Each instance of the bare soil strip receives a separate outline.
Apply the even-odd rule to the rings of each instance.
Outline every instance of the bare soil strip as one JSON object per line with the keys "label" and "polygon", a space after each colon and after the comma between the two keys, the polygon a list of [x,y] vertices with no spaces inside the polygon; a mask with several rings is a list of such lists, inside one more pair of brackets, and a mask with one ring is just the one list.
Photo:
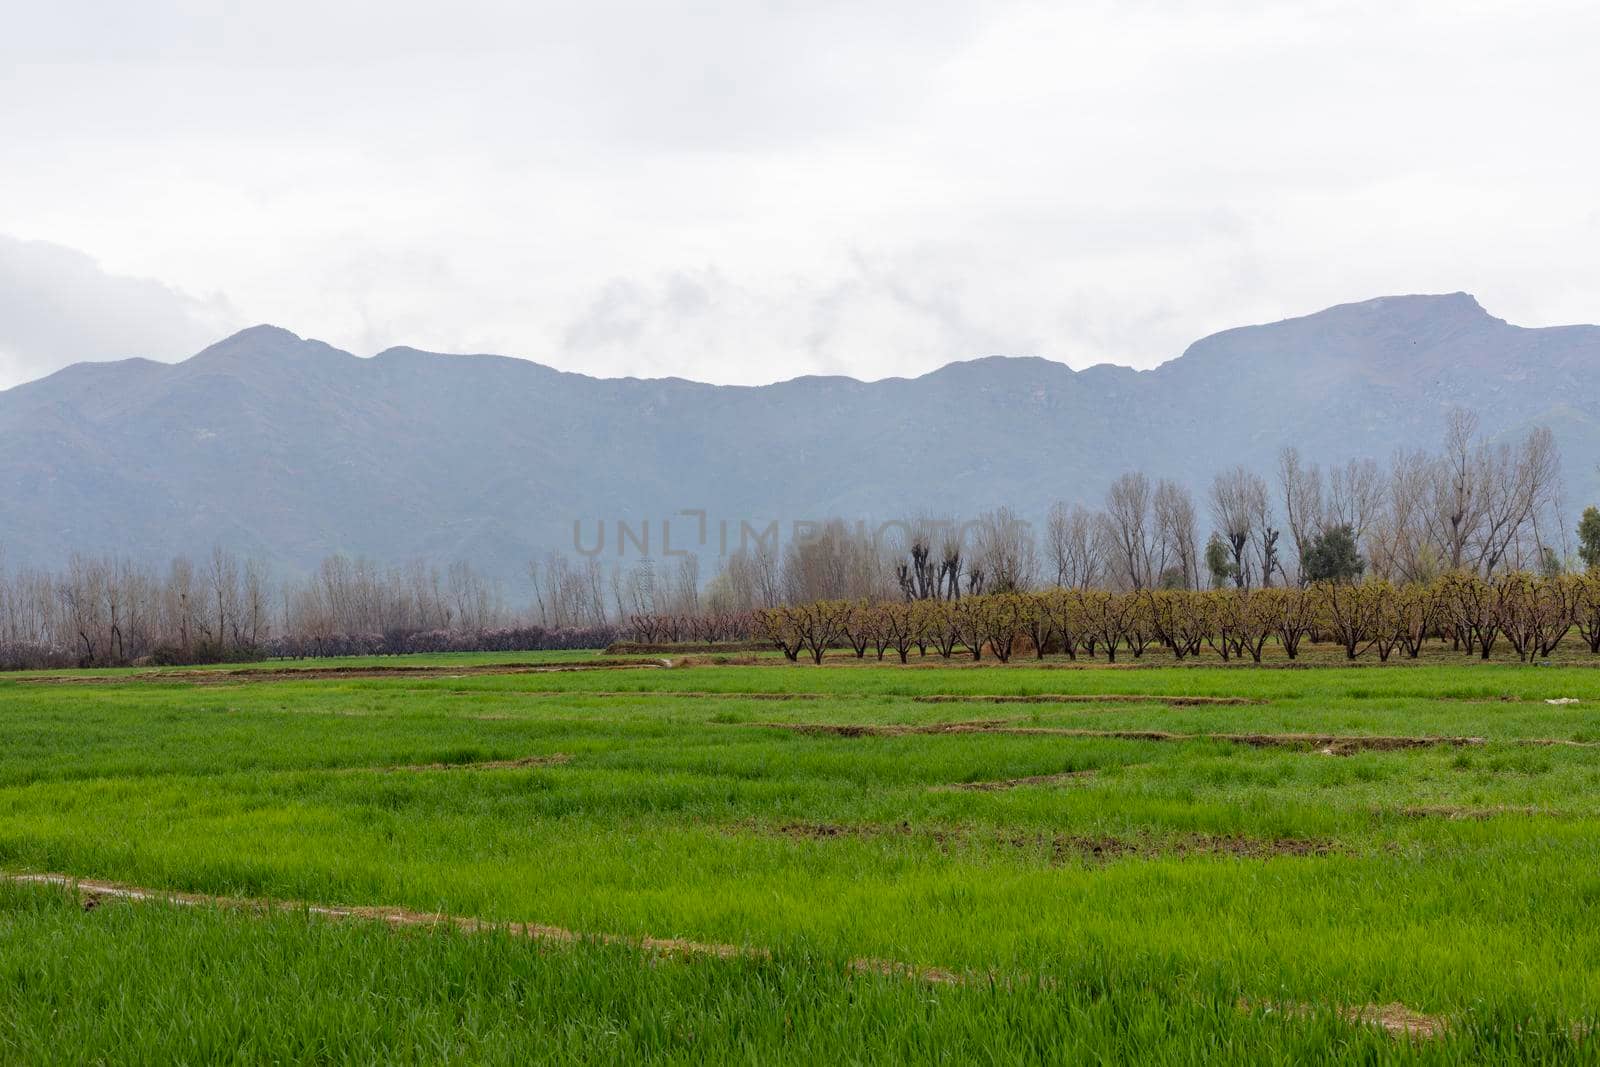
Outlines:
{"label": "bare soil strip", "polygon": [[1525,745],[1547,747],[1600,748],[1600,742],[1559,739],[1535,738],[1519,740],[1515,743]]}
{"label": "bare soil strip", "polygon": [[1004,731],[1015,723],[1015,719],[992,719],[919,725],[905,724],[844,724],[765,722],[737,723],[731,725],[752,726],[811,734],[833,735],[847,737],[887,737],[926,734],[948,734]]}
{"label": "bare soil strip", "polygon": [[[607,933],[585,933],[546,924],[496,921],[382,906],[329,906],[300,901],[234,897],[143,888],[115,882],[76,878],[60,874],[26,874],[0,872],[0,881],[57,887],[77,894],[86,910],[93,910],[106,900],[161,903],[193,907],[208,907],[264,914],[274,912],[303,913],[326,919],[376,921],[395,927],[451,927],[468,933],[497,932],[538,941],[565,944],[588,942],[631,947],[652,954],[665,956],[762,959],[771,956],[768,950],[755,946]],[[860,958],[849,961],[848,967],[856,973],[895,976],[938,984],[962,984],[976,977],[947,970],[891,960]]]}
{"label": "bare soil strip", "polygon": [[1174,696],[1131,694],[1062,694],[986,695],[948,694],[912,696],[912,701],[920,703],[982,703],[1067,704],[1161,704],[1171,706],[1233,706],[1266,704],[1267,700],[1232,696]]}
{"label": "bare soil strip", "polygon": [[1530,806],[1498,806],[1474,808],[1445,805],[1422,805],[1399,809],[1398,814],[1406,818],[1421,819],[1438,818],[1450,820],[1465,820],[1482,821],[1506,815],[1539,816],[1555,818],[1563,817],[1564,813]]}
{"label": "bare soil strip", "polygon": [[634,655],[645,654],[668,655],[734,653],[760,653],[773,651],[773,643],[761,641],[697,642],[671,643],[662,642],[652,643],[619,641],[607,646],[605,653],[612,655]]}
{"label": "bare soil strip", "polygon": [[[851,670],[878,669],[909,670],[1004,670],[1121,671],[1170,667],[1172,662],[1058,662],[1014,659],[1006,663],[990,660],[974,661],[964,654],[945,659],[935,656],[913,657],[904,664],[872,657],[856,657],[842,650],[832,649],[821,664],[815,664],[803,657],[801,661],[791,662],[774,654],[776,650],[769,647],[764,654],[728,654],[722,655],[690,654],[675,662],[682,666],[761,666],[779,669],[828,669]],[[1266,669],[1273,664],[1251,665]]]}
{"label": "bare soil strip", "polygon": [[1060,773],[1028,776],[1010,779],[953,783],[930,787],[934,791],[969,791],[988,792],[1003,791],[1022,787],[1040,785],[1066,785],[1090,780],[1099,773],[1094,768]]}
{"label": "bare soil strip", "polygon": [[803,733],[858,737],[984,733],[1027,736],[1049,736],[1166,742],[1221,741],[1254,747],[1308,749],[1331,755],[1343,755],[1361,751],[1390,751],[1445,746],[1461,747],[1485,745],[1489,740],[1482,737],[1444,736],[1335,735],[1302,733],[1275,734],[1239,733],[1178,733],[1156,730],[1097,730],[1017,725],[1017,720],[1001,719],[917,725],[905,724],[828,724],[767,722],[743,724]]}
{"label": "bare soil strip", "polygon": [[807,841],[898,837],[923,839],[946,854],[961,845],[992,843],[1021,851],[1046,855],[1055,863],[1083,860],[1110,860],[1139,857],[1231,856],[1239,858],[1262,859],[1286,856],[1316,856],[1337,854],[1340,850],[1332,841],[1292,838],[1269,839],[1232,835],[1188,833],[1165,839],[1143,836],[1128,838],[1074,834],[989,832],[913,827],[908,822],[892,825],[791,822],[775,825],[745,823],[729,828],[734,833],[750,832]]}
{"label": "bare soil strip", "polygon": [[[496,932],[540,942],[568,945],[586,942],[625,946],[656,956],[762,959],[771,957],[769,951],[760,947],[679,939],[584,933],[546,924],[486,921],[470,917],[418,912],[395,907],[339,907],[284,900],[219,896],[143,888],[120,883],[76,878],[60,874],[28,874],[0,872],[0,882],[57,887],[78,896],[85,911],[94,910],[107,900],[225,909],[261,914],[274,912],[303,913],[334,921],[349,920],[381,922],[395,928],[419,927],[426,928],[449,927],[468,933]],[[854,958],[847,965],[850,972],[941,985],[998,984],[1005,987],[1014,982],[1051,981],[1046,978],[968,973],[877,958]],[[1440,1037],[1449,1026],[1446,1018],[1418,1013],[1398,1003],[1340,1008],[1337,1013],[1351,1024],[1375,1026],[1391,1035],[1425,1039]],[[1297,1019],[1309,1017],[1317,1010],[1313,1004],[1256,1002],[1240,999],[1239,1011],[1273,1013]]]}
{"label": "bare soil strip", "polygon": [[454,763],[439,763],[392,766],[381,769],[386,772],[477,771],[531,768],[561,765],[569,763],[573,757],[562,752],[541,756],[530,756],[504,760]]}
{"label": "bare soil strip", "polygon": [[[1444,1016],[1426,1014],[1415,1011],[1398,1002],[1384,1005],[1363,1005],[1339,1008],[1336,1013],[1346,1021],[1354,1024],[1375,1026],[1392,1035],[1422,1039],[1432,1039],[1440,1036],[1448,1029],[1449,1021]],[[1301,1003],[1278,1003],[1260,1002],[1253,1004],[1247,1000],[1240,1000],[1239,1009],[1247,1013],[1258,1010],[1267,1015],[1278,1015],[1295,1018],[1308,1018],[1318,1010],[1314,1005]]]}
{"label": "bare soil strip", "polygon": [[19,677],[17,681],[32,684],[90,685],[142,682],[213,684],[341,679],[457,677],[558,673],[603,670],[662,669],[672,667],[671,662],[664,660],[597,660],[578,663],[509,663],[458,665],[331,666],[309,667],[150,670],[118,675],[52,674]]}
{"label": "bare soil strip", "polygon": [[527,693],[522,695],[555,696],[570,698],[575,696],[586,697],[621,698],[628,697],[657,697],[787,702],[802,701],[815,701],[827,699],[828,694],[803,692],[706,691],[658,690],[552,690],[536,693]]}

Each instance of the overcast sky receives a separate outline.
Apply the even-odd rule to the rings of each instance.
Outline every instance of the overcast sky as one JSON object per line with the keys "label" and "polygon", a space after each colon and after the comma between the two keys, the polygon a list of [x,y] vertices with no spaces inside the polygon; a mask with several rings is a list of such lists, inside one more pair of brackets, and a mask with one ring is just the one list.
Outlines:
{"label": "overcast sky", "polygon": [[983,354],[1039,355],[1080,367],[1103,361],[1154,366],[1207,332],[1389,293],[1472,291],[1491,312],[1525,326],[1600,320],[1600,6],[1591,2],[1287,3],[1040,3],[845,2],[703,3],[140,2],[54,2],[12,8],[0,39],[0,388],[84,358],[181,358],[237,327],[267,321],[366,355],[391,345],[511,354],[578,371],[755,383],[814,373],[905,376]]}

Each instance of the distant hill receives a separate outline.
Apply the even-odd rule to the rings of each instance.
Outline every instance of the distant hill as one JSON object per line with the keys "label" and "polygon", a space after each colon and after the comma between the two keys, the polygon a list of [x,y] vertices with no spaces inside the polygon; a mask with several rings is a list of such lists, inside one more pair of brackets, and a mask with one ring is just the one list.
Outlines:
{"label": "distant hill", "polygon": [[268,325],[245,330],[174,366],[139,360],[79,365],[0,394],[0,539],[7,562],[59,563],[70,549],[114,550],[156,560],[222,542],[293,572],[336,550],[384,561],[468,558],[494,573],[517,576],[533,554],[571,544],[573,520],[657,519],[700,507],[713,519],[889,518],[925,511],[967,515],[1002,503],[1037,517],[1056,499],[1096,502],[1117,473],[1135,467],[1203,489],[1216,469],[1242,461],[1271,476],[1280,444],[1294,441],[1308,459],[1329,462],[1366,454],[1384,461],[1398,445],[1435,447],[1450,406],[1474,407],[1491,434],[1549,424],[1561,446],[1572,506],[1600,497],[1600,326],[1522,329],[1491,316],[1468,294],[1389,297],[1335,307],[1306,317],[1218,333],[1150,372],[1105,365],[1078,371],[1042,359],[996,357],[952,364],[922,377],[871,382],[813,376],[761,387],[712,386],[680,380],[596,379],[509,357],[440,355],[400,347],[364,359]]}

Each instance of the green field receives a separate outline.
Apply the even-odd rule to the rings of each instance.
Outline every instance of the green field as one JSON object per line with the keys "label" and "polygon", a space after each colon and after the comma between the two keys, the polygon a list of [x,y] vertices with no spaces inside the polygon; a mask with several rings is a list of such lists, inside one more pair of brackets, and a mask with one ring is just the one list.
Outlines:
{"label": "green field", "polygon": [[[1600,995],[1600,755],[1600,671],[1452,660],[1356,669],[1264,670],[1185,665],[1079,670],[1033,666],[732,665],[485,674],[492,663],[585,663],[593,654],[519,655],[367,661],[376,674],[326,672],[327,663],[257,665],[262,672],[71,673],[0,678],[0,872],[49,872],[169,891],[549,924],[584,936],[573,942],[275,910],[98,900],[42,885],[0,885],[0,1062],[684,1060],[1221,1061],[1594,1059]],[[720,950],[666,952],[629,941],[675,938]],[[1238,698],[1248,703],[1173,703],[1175,697]]]}

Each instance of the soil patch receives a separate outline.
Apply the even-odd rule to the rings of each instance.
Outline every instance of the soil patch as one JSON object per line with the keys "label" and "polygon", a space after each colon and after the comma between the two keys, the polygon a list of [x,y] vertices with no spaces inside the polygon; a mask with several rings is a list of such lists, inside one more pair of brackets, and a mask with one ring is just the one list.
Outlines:
{"label": "soil patch", "polygon": [[706,691],[656,690],[552,690],[529,695],[570,697],[575,696],[613,698],[640,697],[662,697],[696,699],[715,699],[782,702],[815,701],[826,699],[826,694],[803,692],[792,693],[780,692]]}
{"label": "soil patch", "polygon": [[1098,730],[1021,726],[1013,718],[919,725],[901,724],[820,724],[769,722],[747,724],[804,733],[856,737],[936,734],[986,733],[1168,742],[1219,741],[1262,748],[1286,748],[1310,750],[1329,755],[1345,755],[1361,751],[1390,751],[1445,746],[1459,747],[1484,745],[1488,739],[1480,737],[1361,735],[1224,733],[1178,733],[1156,730]]}
{"label": "soil patch", "polygon": [[1438,818],[1450,820],[1468,820],[1481,821],[1505,815],[1544,816],[1556,817],[1559,813],[1531,806],[1516,806],[1466,807],[1447,805],[1423,805],[1399,809],[1399,814],[1405,818],[1421,819]]}
{"label": "soil patch", "polygon": [[732,833],[750,832],[799,840],[817,841],[844,838],[867,839],[895,837],[923,839],[945,854],[961,846],[992,843],[1025,852],[1047,855],[1053,863],[1142,857],[1229,856],[1258,859],[1286,856],[1330,855],[1340,851],[1334,843],[1324,840],[1288,838],[1268,839],[1234,835],[1188,833],[1166,838],[1145,835],[1129,838],[1095,835],[968,830],[939,827],[918,828],[908,824],[841,824],[796,821],[775,825],[744,823],[729,828]]}
{"label": "soil patch", "polygon": [[[57,887],[77,894],[85,911],[97,910],[106,900],[217,908],[265,914],[273,912],[299,912],[329,920],[358,920],[382,922],[395,927],[450,927],[468,933],[495,932],[563,945],[587,942],[631,947],[657,956],[768,959],[772,953],[757,946],[605,933],[585,933],[547,924],[496,921],[382,906],[330,906],[297,901],[231,897],[143,888],[115,882],[73,878],[62,874],[20,874],[0,872],[0,881]],[[964,984],[976,977],[948,970],[897,961],[866,957],[849,960],[846,967],[853,973],[894,977],[937,984]]]}
{"label": "soil patch", "polygon": [[[1361,1005],[1337,1008],[1336,1013],[1345,1021],[1359,1025],[1371,1025],[1393,1035],[1426,1039],[1440,1037],[1450,1025],[1445,1017],[1417,1012],[1398,1002],[1384,1005]],[[1261,1002],[1253,1004],[1247,1000],[1240,1000],[1240,1009],[1247,1012],[1259,1010],[1266,1014],[1275,1014],[1297,1018],[1309,1018],[1318,1010],[1315,1005],[1299,1003],[1275,1003]]]}
{"label": "soil patch", "polygon": [[987,732],[1001,732],[1016,721],[1012,719],[991,719],[932,724],[825,724],[772,722],[742,723],[734,725],[750,725],[809,734],[833,735],[847,737],[898,736],[906,735]]}
{"label": "soil patch", "polygon": [[[551,925],[519,922],[498,922],[390,907],[339,907],[292,901],[218,896],[143,888],[120,883],[75,878],[59,874],[20,874],[0,872],[0,881],[55,887],[77,895],[85,912],[96,912],[106,900],[236,910],[254,913],[299,912],[332,921],[355,920],[380,922],[396,928],[452,928],[465,932],[496,932],[559,945],[587,942],[628,946],[654,956],[768,959],[771,953],[761,947],[680,939],[585,933]],[[1004,986],[1014,982],[1051,982],[1049,976],[975,974],[869,957],[850,960],[846,966],[851,973],[943,985],[996,984]],[[1366,1005],[1335,1009],[1348,1022],[1374,1026],[1391,1035],[1422,1039],[1439,1038],[1449,1027],[1446,1017],[1419,1013],[1397,1002],[1384,1005]],[[1238,1009],[1299,1018],[1310,1017],[1318,1009],[1310,1004],[1239,1000]]]}
{"label": "soil patch", "polygon": [[1099,772],[1093,768],[1084,770],[1022,777],[1013,779],[967,782],[942,785],[931,787],[935,791],[971,791],[986,792],[1003,791],[1022,787],[1040,785],[1065,785],[1090,780]]}
{"label": "soil patch", "polygon": [[504,760],[451,763],[436,763],[412,765],[401,765],[382,768],[387,772],[474,771],[531,768],[568,764],[573,757],[562,752],[541,756],[533,756]]}
{"label": "soil patch", "polygon": [[668,654],[754,653],[774,651],[774,647],[771,642],[750,642],[733,641],[721,642],[655,643],[615,642],[605,649],[606,653],[613,655]]}
{"label": "soil patch", "polygon": [[1170,706],[1234,706],[1267,704],[1265,699],[1224,696],[1169,696],[1130,694],[1040,694],[1018,695],[979,695],[950,694],[913,696],[912,701],[920,703],[973,703],[1066,704],[1162,704]]}

